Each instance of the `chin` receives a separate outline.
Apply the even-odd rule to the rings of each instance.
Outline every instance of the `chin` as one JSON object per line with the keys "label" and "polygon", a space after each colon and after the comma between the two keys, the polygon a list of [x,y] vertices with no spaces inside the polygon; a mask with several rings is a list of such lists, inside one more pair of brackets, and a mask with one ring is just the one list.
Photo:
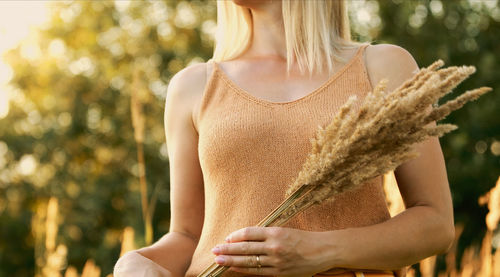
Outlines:
{"label": "chin", "polygon": [[232,0],[234,4],[235,4],[242,7],[251,8],[256,8],[264,6],[270,2],[272,1],[268,0]]}

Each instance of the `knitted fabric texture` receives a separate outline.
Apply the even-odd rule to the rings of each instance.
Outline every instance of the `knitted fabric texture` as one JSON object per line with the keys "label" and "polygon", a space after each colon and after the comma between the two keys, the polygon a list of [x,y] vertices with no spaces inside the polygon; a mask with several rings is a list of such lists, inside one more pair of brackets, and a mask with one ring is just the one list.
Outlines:
{"label": "knitted fabric texture", "polygon": [[[296,177],[311,149],[310,140],[314,135],[319,125],[326,126],[332,119],[339,107],[353,94],[363,99],[372,88],[365,68],[363,52],[367,45],[362,45],[349,61],[318,88],[305,96],[293,101],[277,103],[257,98],[236,85],[225,73],[216,62],[210,61],[207,65],[211,72],[199,108],[197,122],[199,136],[198,149],[199,159],[203,175],[205,194],[205,210],[203,230],[186,276],[196,276],[207,266],[211,264],[215,257],[210,250],[217,244],[223,243],[226,236],[232,232],[241,228],[255,225],[278,205],[285,197],[286,190]],[[371,225],[382,222],[390,218],[382,186],[382,175],[366,183],[358,190],[341,194],[332,201],[313,207],[289,221],[284,227],[315,231],[323,231]],[[222,276],[245,276],[227,270]]]}

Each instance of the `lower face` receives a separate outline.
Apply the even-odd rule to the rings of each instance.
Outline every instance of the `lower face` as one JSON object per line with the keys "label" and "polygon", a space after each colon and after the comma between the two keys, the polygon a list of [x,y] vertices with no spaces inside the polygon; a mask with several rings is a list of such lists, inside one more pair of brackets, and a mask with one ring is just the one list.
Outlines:
{"label": "lower face", "polygon": [[265,6],[273,3],[278,1],[268,0],[232,0],[235,5],[236,3],[236,5],[248,8],[257,8]]}

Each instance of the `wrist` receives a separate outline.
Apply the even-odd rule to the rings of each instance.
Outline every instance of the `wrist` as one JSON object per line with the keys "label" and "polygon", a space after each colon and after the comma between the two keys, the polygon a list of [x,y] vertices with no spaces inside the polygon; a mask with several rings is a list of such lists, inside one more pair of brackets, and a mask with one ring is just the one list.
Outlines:
{"label": "wrist", "polygon": [[320,243],[320,254],[321,252],[320,262],[322,266],[326,270],[334,268],[345,268],[348,263],[347,261],[348,251],[348,243],[347,239],[343,236],[345,231],[343,230],[334,230],[332,231],[328,231],[318,232],[318,241],[322,243]]}

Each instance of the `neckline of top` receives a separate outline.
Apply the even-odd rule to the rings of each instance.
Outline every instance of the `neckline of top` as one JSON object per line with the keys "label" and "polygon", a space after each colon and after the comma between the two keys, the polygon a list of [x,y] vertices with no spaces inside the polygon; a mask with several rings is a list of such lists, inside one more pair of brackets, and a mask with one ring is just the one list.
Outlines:
{"label": "neckline of top", "polygon": [[317,94],[323,90],[328,86],[336,79],[356,61],[361,55],[363,51],[362,50],[370,44],[366,44],[359,46],[354,55],[347,63],[334,73],[321,85],[317,88],[313,90],[309,93],[303,96],[296,99],[284,102],[275,102],[267,100],[257,97],[250,93],[245,90],[236,84],[224,71],[216,61],[210,60],[214,65],[214,71],[218,73],[229,87],[233,88],[237,93],[249,100],[265,105],[269,106],[282,105],[288,105],[297,103],[305,100]]}

